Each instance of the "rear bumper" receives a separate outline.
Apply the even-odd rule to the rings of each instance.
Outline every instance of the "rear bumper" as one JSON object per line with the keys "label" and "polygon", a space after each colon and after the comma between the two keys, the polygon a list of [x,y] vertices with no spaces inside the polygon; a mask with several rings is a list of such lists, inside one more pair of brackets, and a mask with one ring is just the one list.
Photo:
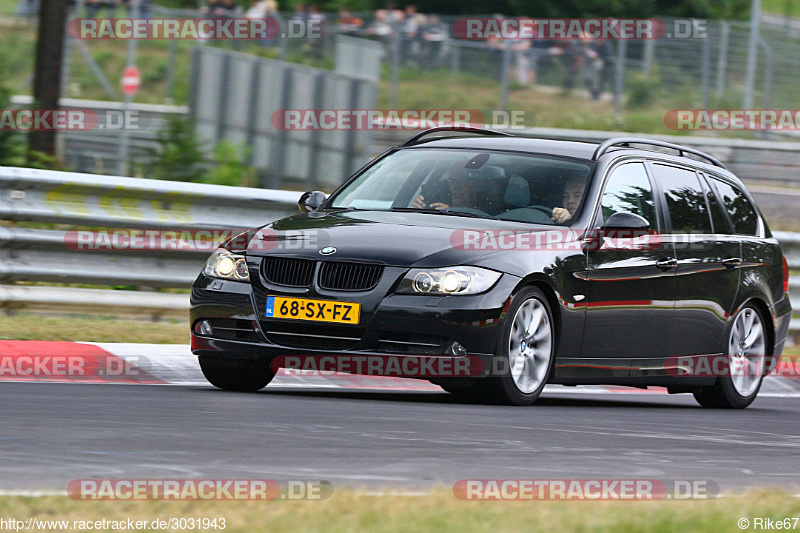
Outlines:
{"label": "rear bumper", "polygon": [[784,293],[784,297],[779,301],[770,309],[775,335],[774,349],[773,353],[778,360],[782,353],[786,343],[790,326],[792,315],[792,310],[788,293]]}

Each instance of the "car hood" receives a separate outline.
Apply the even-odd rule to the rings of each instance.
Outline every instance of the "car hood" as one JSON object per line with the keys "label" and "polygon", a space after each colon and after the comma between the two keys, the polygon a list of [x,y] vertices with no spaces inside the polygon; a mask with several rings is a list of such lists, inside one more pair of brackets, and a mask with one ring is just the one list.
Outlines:
{"label": "car hood", "polygon": [[[469,263],[482,256],[488,255],[492,250],[470,248],[468,244],[482,239],[487,232],[502,230],[529,231],[541,231],[552,227],[503,221],[424,213],[377,211],[343,211],[337,212],[303,214],[279,220],[260,228],[253,236],[248,245],[247,254],[251,256],[288,255],[299,257],[327,258],[344,261],[373,261],[395,266],[408,266],[435,267]],[[319,252],[328,252],[327,248],[336,248],[327,255]]]}

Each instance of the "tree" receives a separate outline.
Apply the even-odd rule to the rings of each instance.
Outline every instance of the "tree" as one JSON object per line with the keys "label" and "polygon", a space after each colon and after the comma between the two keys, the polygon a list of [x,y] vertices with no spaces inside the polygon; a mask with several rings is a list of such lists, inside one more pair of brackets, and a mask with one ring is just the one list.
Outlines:
{"label": "tree", "polygon": [[[39,15],[38,38],[34,79],[34,96],[35,104],[40,109],[54,110],[59,108],[59,101],[61,90],[61,77],[64,47],[65,28],[67,17],[67,0],[49,0],[41,2]],[[29,142],[30,150],[40,152],[50,155],[55,155],[55,143],[56,133],[52,131],[34,131],[29,134]]]}
{"label": "tree", "polygon": [[192,120],[179,115],[174,115],[169,118],[164,126],[157,134],[158,148],[152,151],[151,155],[152,159],[151,164],[147,165],[147,177],[153,179],[195,182],[201,180],[205,174],[209,164],[207,157],[208,147],[199,139]]}
{"label": "tree", "polygon": [[[25,152],[24,141],[21,135],[17,131],[0,129],[0,165],[7,166],[24,166],[25,162]],[[0,87],[0,111],[11,109],[11,91],[4,87]]]}

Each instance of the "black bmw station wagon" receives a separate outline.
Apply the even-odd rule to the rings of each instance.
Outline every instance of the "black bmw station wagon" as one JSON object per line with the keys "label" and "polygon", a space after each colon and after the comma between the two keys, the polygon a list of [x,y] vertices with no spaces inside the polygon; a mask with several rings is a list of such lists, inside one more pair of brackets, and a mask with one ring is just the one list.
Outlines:
{"label": "black bmw station wagon", "polygon": [[788,268],[780,248],[742,182],[713,157],[684,146],[638,138],[614,138],[600,144],[534,139],[474,128],[437,128],[419,134],[370,162],[330,195],[313,190],[300,198],[300,214],[251,230],[223,244],[210,258],[193,286],[191,298],[191,345],[209,382],[225,390],[256,391],[267,385],[289,355],[339,358],[392,356],[405,362],[425,357],[447,362],[480,363],[480,372],[422,375],[451,393],[481,401],[529,405],[537,399],[547,383],[570,385],[601,384],[666,387],[670,393],[692,393],[703,407],[744,408],[756,398],[764,376],[774,368],[785,343],[791,312],[788,294]]}

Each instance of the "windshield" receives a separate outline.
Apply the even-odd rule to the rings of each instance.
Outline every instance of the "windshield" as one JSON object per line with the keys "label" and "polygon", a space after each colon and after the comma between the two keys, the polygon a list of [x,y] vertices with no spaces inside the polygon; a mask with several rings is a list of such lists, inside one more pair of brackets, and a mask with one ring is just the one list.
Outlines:
{"label": "windshield", "polygon": [[546,224],[568,224],[580,206],[591,169],[588,164],[558,158],[467,150],[425,149],[406,149],[391,154],[372,166],[333,197],[327,207],[369,210],[408,210]]}

